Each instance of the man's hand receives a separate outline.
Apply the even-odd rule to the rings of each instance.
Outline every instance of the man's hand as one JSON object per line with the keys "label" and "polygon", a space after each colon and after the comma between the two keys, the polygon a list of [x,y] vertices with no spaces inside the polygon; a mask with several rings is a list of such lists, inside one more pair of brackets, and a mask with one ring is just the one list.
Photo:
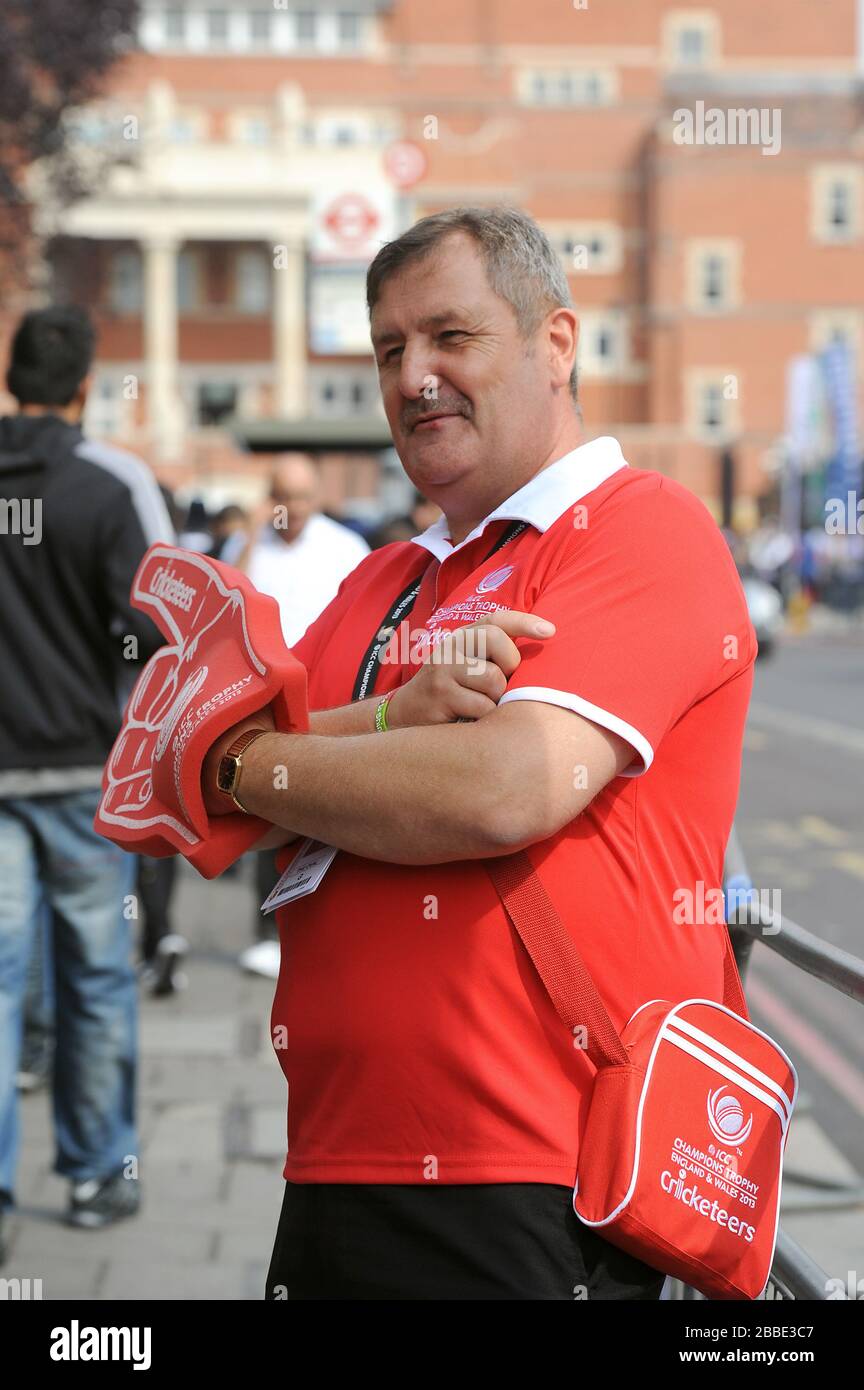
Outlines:
{"label": "man's hand", "polygon": [[391,729],[452,722],[459,719],[477,720],[495,710],[509,680],[522,658],[513,638],[547,639],[555,633],[554,625],[532,614],[511,610],[496,612],[450,633],[428,652],[418,673],[392,694],[386,719]]}
{"label": "man's hand", "polygon": [[229,796],[219,791],[217,785],[217,773],[222,758],[236,739],[248,729],[264,729],[275,732],[276,727],[271,708],[268,706],[239,722],[223,734],[209,750],[204,760],[202,768],[202,791],[205,807],[209,816],[219,816],[236,812],[237,808]]}

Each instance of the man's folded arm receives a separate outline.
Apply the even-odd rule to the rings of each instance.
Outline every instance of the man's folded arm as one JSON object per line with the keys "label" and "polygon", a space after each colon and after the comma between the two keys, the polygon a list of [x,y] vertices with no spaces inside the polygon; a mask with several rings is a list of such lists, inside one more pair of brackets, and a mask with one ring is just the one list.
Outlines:
{"label": "man's folded arm", "polygon": [[250,812],[294,835],[310,836],[361,856],[393,863],[428,864],[502,855],[550,837],[580,814],[605,785],[633,761],[634,749],[621,737],[568,709],[528,699],[508,703],[478,721],[397,729],[376,737],[271,734],[256,741],[245,756],[238,793]]}

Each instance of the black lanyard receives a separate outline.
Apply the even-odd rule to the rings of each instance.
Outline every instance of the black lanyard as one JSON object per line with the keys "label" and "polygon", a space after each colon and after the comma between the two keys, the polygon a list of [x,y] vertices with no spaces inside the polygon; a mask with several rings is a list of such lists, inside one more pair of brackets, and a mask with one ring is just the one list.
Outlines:
{"label": "black lanyard", "polygon": [[[419,578],[412,580],[388,609],[376,631],[359,667],[352,694],[352,701],[364,699],[374,690],[380,665],[379,658],[380,652],[389,642],[396,626],[411,614],[429,566]],[[527,528],[525,521],[514,521],[498,539],[481,563],[486,563],[496,552]]]}

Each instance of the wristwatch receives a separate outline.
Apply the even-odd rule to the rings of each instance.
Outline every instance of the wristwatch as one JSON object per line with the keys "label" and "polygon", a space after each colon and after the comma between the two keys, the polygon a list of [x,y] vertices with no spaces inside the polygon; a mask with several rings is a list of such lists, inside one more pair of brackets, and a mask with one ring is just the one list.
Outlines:
{"label": "wristwatch", "polygon": [[217,770],[217,786],[219,791],[229,796],[239,810],[245,814],[251,814],[241,803],[236,794],[237,785],[242,767],[242,755],[253,741],[272,730],[262,729],[250,729],[245,731],[235,739],[221,759]]}

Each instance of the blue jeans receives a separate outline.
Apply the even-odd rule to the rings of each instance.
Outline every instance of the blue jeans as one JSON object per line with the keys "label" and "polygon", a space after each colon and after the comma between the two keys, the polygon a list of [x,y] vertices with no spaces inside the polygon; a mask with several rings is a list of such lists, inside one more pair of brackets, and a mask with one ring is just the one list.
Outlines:
{"label": "blue jeans", "polygon": [[136,859],[96,834],[92,825],[100,793],[95,789],[29,798],[0,800],[0,1205],[12,1202],[19,1143],[19,1124],[16,1080],[28,970],[43,910],[51,912],[56,1013],[56,1045],[53,1080],[53,1108],[56,1148],[55,1171],[75,1181],[106,1177],[120,1170],[138,1152],[135,1119],[137,1052],[137,982],[131,959],[131,925],[126,898],[133,893]]}

